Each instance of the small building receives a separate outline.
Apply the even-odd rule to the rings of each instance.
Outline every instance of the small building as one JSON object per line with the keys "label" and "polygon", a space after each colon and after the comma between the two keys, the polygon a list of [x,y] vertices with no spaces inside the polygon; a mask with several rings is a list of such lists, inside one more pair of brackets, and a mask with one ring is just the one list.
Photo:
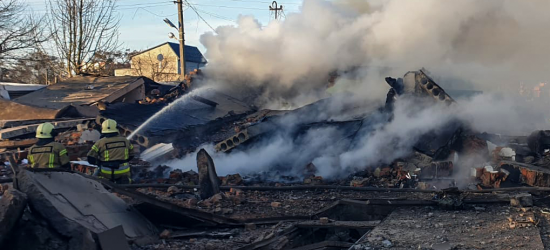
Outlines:
{"label": "small building", "polygon": [[[179,60],[180,56],[178,43],[167,42],[146,50],[131,57],[131,68],[119,69],[115,69],[115,76],[144,76],[158,82],[163,82],[176,81],[179,79],[180,69],[180,64]],[[206,65],[207,61],[197,47],[185,45],[185,58],[186,74],[196,69],[202,68]]]}

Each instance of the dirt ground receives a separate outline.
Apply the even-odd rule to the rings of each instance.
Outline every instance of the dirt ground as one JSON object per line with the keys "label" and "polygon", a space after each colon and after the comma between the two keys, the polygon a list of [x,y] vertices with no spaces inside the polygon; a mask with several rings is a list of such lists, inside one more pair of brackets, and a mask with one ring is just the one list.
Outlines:
{"label": "dirt ground", "polygon": [[[242,228],[210,230],[211,233],[226,233],[232,235],[218,238],[213,237],[207,238],[188,237],[179,239],[170,239],[164,240],[160,243],[141,247],[135,246],[132,248],[135,250],[152,250],[156,249],[169,250],[183,249],[196,250],[231,250],[239,248],[257,241],[261,241],[280,231],[292,226],[292,223],[280,223],[282,224],[270,225],[259,225],[255,228],[250,230]],[[172,234],[177,234],[177,231]]]}
{"label": "dirt ground", "polygon": [[447,211],[426,207],[406,207],[395,210],[378,226],[366,235],[357,249],[375,249],[379,248],[400,249],[532,249],[545,249],[537,226],[533,223],[528,222],[524,223],[519,221],[528,221],[532,218],[537,220],[533,212],[524,212],[518,209],[500,205],[498,206],[480,206],[476,209],[453,211]]}

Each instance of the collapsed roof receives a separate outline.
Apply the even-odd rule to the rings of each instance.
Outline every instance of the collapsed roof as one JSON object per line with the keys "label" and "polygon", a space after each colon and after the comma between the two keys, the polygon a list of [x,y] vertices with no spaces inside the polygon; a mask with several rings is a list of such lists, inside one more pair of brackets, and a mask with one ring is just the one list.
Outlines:
{"label": "collapsed roof", "polygon": [[2,107],[0,110],[0,120],[27,120],[48,119],[52,119],[59,118],[62,114],[65,111],[66,107],[59,109],[52,109],[23,104],[7,100],[0,99],[0,106]]}
{"label": "collapsed roof", "polygon": [[[58,110],[60,110],[70,105],[76,107],[78,111],[86,109],[84,107],[100,102],[110,103],[118,101],[123,102],[133,102],[143,99],[145,90],[144,83],[151,83],[152,81],[144,77],[135,77],[131,76],[117,77],[96,77],[80,76],[74,77],[18,98],[14,100],[19,103],[34,106]],[[85,112],[81,112],[88,117]]]}

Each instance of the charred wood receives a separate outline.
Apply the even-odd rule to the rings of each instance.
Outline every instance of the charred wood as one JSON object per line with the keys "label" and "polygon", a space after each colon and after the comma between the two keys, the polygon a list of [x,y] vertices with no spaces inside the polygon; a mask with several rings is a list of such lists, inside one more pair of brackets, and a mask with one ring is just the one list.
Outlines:
{"label": "charred wood", "polygon": [[197,154],[197,166],[199,173],[199,177],[200,195],[202,199],[206,199],[220,192],[220,182],[217,175],[214,163],[212,159],[205,149],[201,149]]}

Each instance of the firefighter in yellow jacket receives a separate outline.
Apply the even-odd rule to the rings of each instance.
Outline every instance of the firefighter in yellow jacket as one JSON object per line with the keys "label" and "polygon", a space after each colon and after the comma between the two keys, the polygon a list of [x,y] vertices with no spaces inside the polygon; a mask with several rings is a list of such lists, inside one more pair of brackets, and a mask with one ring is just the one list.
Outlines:
{"label": "firefighter in yellow jacket", "polygon": [[109,119],[102,123],[102,138],[94,144],[92,148],[88,153],[87,157],[89,163],[99,166],[99,170],[97,173],[100,177],[109,179],[114,182],[121,184],[131,183],[131,175],[129,161],[134,157],[133,146],[125,137],[119,135],[116,121]]}
{"label": "firefighter in yellow jacket", "polygon": [[29,149],[28,159],[30,163],[30,168],[63,168],[70,169],[70,164],[69,159],[66,148],[60,143],[54,141],[54,137],[55,139],[54,126],[50,123],[44,123],[39,125],[36,131],[36,138],[38,138],[38,142]]}

